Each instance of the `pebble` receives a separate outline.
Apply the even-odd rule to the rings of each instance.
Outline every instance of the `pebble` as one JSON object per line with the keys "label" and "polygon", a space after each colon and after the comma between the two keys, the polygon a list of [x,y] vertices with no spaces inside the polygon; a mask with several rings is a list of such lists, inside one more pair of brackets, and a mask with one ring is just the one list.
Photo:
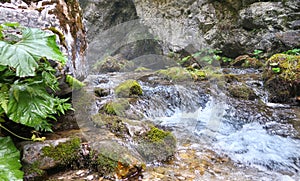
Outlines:
{"label": "pebble", "polygon": [[85,171],[84,170],[80,170],[75,173],[75,174],[79,176],[83,176]]}
{"label": "pebble", "polygon": [[94,179],[94,175],[90,175],[86,177],[86,180],[93,180]]}

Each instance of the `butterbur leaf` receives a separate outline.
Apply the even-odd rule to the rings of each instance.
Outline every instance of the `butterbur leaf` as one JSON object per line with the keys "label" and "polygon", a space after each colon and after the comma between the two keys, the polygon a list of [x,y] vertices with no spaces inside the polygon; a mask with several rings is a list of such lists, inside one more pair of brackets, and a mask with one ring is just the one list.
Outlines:
{"label": "butterbur leaf", "polygon": [[19,169],[23,166],[20,163],[20,153],[15,146],[10,137],[0,137],[0,180],[3,181],[22,181],[23,179],[23,172]]}
{"label": "butterbur leaf", "polygon": [[24,28],[22,32],[22,40],[14,44],[0,40],[0,65],[7,65],[15,69],[16,69],[16,75],[20,77],[35,76],[35,71],[38,67],[37,61],[43,57],[57,61],[64,64],[66,61],[66,57],[62,55],[56,43],[55,39],[55,35],[51,35],[39,29],[29,28]]}
{"label": "butterbur leaf", "polygon": [[[51,124],[47,123],[47,118],[51,117],[52,114],[56,114],[55,105],[55,98],[50,96],[42,85],[33,84],[29,86],[24,90],[19,90],[20,86],[13,86],[10,91],[13,93],[18,92],[18,100],[15,95],[11,96],[10,97],[8,105],[8,110],[7,114],[9,119],[17,123],[20,123],[27,126],[36,128],[38,130],[42,130],[51,131]],[[29,89],[32,92],[28,92]]]}

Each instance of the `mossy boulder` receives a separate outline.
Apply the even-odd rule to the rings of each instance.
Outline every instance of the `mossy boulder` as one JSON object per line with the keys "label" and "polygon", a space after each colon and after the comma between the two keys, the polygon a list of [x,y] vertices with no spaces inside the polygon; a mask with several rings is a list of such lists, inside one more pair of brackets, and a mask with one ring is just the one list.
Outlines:
{"label": "mossy boulder", "polygon": [[119,55],[115,55],[117,56],[108,56],[101,61],[100,61],[97,63],[95,65],[93,69],[94,72],[100,73],[117,72],[124,71],[127,69],[132,69],[130,68],[134,67],[134,63],[123,58]]}
{"label": "mossy boulder", "polygon": [[105,113],[111,115],[115,115],[123,117],[126,116],[126,110],[130,108],[130,104],[128,100],[129,99],[124,98],[120,98],[112,101],[107,102],[99,111],[101,113]]}
{"label": "mossy boulder", "polygon": [[230,85],[228,88],[228,90],[231,96],[237,98],[247,100],[253,100],[258,97],[257,96],[254,91],[254,90],[248,87],[247,85],[243,84],[237,84],[233,85]]}
{"label": "mossy boulder", "polygon": [[141,137],[143,138],[136,141],[138,142],[137,149],[138,151],[143,157],[147,162],[154,162],[158,161],[161,162],[168,161],[174,155],[176,148],[176,139],[172,133],[168,131],[165,131],[156,127],[153,127]]}
{"label": "mossy boulder", "polygon": [[163,76],[168,79],[176,82],[180,82],[192,80],[192,76],[191,75],[186,69],[179,67],[171,67],[171,68],[159,70],[156,73]]}
{"label": "mossy boulder", "polygon": [[300,95],[300,56],[283,54],[276,54],[269,58],[267,62],[267,66],[263,74],[266,89],[270,92],[269,101],[274,102],[284,103],[285,102],[289,102],[292,98]]}
{"label": "mossy boulder", "polygon": [[229,64],[234,67],[247,68],[259,68],[263,66],[264,64],[264,63],[257,59],[249,56],[250,55],[240,55],[242,56],[237,56],[239,57],[235,58],[236,59]]}
{"label": "mossy boulder", "polygon": [[121,97],[125,98],[132,97],[141,96],[143,93],[143,91],[140,84],[135,80],[130,79],[130,80],[125,81],[120,84],[114,89],[117,96],[117,97]]}
{"label": "mossy boulder", "polygon": [[140,177],[142,172],[145,168],[144,162],[130,150],[127,147],[123,146],[116,142],[112,141],[102,141],[93,146],[93,150],[90,154],[90,164],[92,168],[96,170],[99,174],[108,178],[115,179],[115,174],[118,179],[138,180],[138,177]]}
{"label": "mossy boulder", "polygon": [[42,148],[42,153],[44,157],[47,157],[53,160],[58,163],[60,167],[67,167],[77,163],[80,158],[80,152],[81,142],[80,138],[74,138],[70,140],[62,143],[60,143],[57,145],[52,145],[46,146]]}

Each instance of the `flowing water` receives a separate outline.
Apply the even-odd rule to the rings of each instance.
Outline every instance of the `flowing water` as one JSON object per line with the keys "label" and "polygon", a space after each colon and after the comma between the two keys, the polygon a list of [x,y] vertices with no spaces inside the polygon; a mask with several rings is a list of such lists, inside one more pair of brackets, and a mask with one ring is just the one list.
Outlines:
{"label": "flowing water", "polygon": [[[202,83],[189,83],[179,84],[166,82],[155,75],[150,73],[144,75],[140,73],[119,73],[112,74],[90,76],[88,81],[91,87],[99,87],[111,90],[122,81],[133,78],[139,81],[143,89],[143,95],[136,103],[131,105],[131,109],[144,115],[146,120],[152,120],[155,125],[172,131],[178,141],[177,146],[177,151],[173,160],[169,163],[149,163],[148,168],[145,173],[144,180],[262,180],[267,181],[276,180],[281,181],[300,180],[300,122],[299,108],[285,105],[267,103],[265,98],[266,94],[263,89],[262,82],[258,80],[250,79],[245,82],[252,87],[261,98],[253,101],[235,99],[227,95],[225,91],[215,90],[214,86],[206,86]],[[97,102],[98,108],[108,100],[115,99],[110,95]]]}

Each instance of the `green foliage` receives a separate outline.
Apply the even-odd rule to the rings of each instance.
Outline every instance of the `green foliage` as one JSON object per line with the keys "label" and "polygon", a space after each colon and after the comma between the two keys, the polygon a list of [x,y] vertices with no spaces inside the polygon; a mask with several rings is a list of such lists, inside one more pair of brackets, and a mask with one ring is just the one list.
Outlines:
{"label": "green foliage", "polygon": [[38,67],[37,61],[44,57],[55,60],[59,61],[61,63],[66,63],[66,58],[62,54],[56,44],[56,39],[55,35],[50,35],[43,31],[39,29],[31,28],[21,28],[22,36],[18,42],[13,42],[2,40],[0,42],[0,64],[6,66],[16,69],[16,76],[23,77],[34,76],[35,72]]}
{"label": "green foliage", "polygon": [[20,169],[22,166],[20,162],[20,153],[15,146],[10,137],[0,137],[0,180],[4,181],[8,181],[12,180],[17,181],[22,181],[23,179],[23,173]]}
{"label": "green foliage", "polygon": [[253,52],[253,56],[254,54],[255,58],[259,59],[257,58],[260,58],[260,56],[263,52],[264,51],[255,49]]}
{"label": "green foliage", "polygon": [[272,70],[274,73],[280,73],[280,69],[281,71],[280,67],[273,67]]}
{"label": "green foliage", "polygon": [[294,55],[300,55],[300,49],[293,49],[283,52],[283,54]]}
{"label": "green foliage", "polygon": [[50,119],[55,120],[54,115],[59,114],[71,109],[71,104],[67,103],[68,99],[61,99],[53,95],[59,88],[58,78],[55,75],[56,71],[50,64],[47,59],[51,59],[60,63],[64,64],[66,59],[62,54],[56,44],[55,37],[54,35],[50,35],[43,31],[38,29],[28,28],[21,28],[21,34],[14,35],[14,29],[19,27],[17,23],[8,23],[0,26],[1,34],[5,37],[10,37],[7,35],[20,36],[17,42],[5,39],[5,38],[0,39],[0,118],[6,117],[13,121],[36,129],[37,130],[51,131],[51,124],[47,121]]}
{"label": "green foliage", "polygon": [[218,49],[202,49],[195,53],[190,55],[183,58],[178,62],[180,65],[184,65],[185,64],[193,59],[198,63],[201,65],[210,65],[214,63],[215,62],[221,62],[226,63],[232,61],[232,59],[230,58],[221,56],[222,51]]}

